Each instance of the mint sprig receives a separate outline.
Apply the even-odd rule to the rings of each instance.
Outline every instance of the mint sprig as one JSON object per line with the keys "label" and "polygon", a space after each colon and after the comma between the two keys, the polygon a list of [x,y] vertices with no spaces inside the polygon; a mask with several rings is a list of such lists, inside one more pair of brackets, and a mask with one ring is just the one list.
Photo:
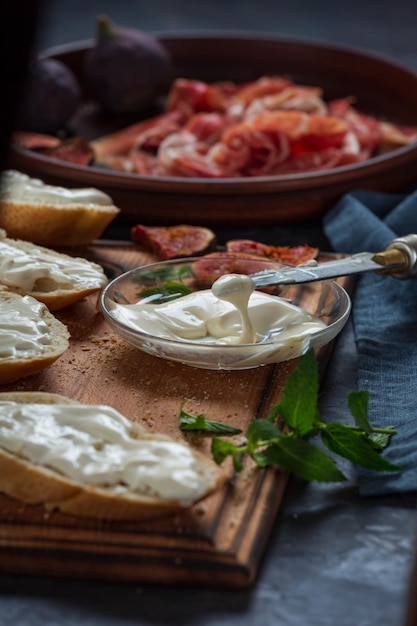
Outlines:
{"label": "mint sprig", "polygon": [[[242,459],[245,454],[249,455],[259,467],[280,466],[308,481],[335,482],[346,480],[344,474],[339,470],[333,457],[327,454],[323,448],[327,448],[332,454],[345,458],[357,465],[377,471],[400,471],[401,467],[393,464],[381,455],[396,431],[393,427],[373,428],[368,419],[368,393],[364,391],[351,392],[348,396],[348,407],[354,419],[354,424],[343,424],[336,422],[323,422],[318,409],[319,381],[318,368],[314,353],[311,348],[307,353],[300,358],[296,368],[288,378],[280,402],[274,406],[266,419],[254,419],[247,428],[245,444],[240,445],[213,436],[211,451],[215,461],[220,465],[227,457],[231,457],[236,471],[240,471],[243,466]],[[192,423],[192,429],[220,434],[222,422],[211,422],[202,414],[195,416],[181,409],[180,426],[186,431]],[[276,424],[278,417],[283,420],[285,427],[281,430]],[[321,440],[321,447],[311,442],[313,438]],[[223,424],[226,429],[230,428],[227,424]],[[229,431],[222,434],[234,434]]]}
{"label": "mint sprig", "polygon": [[182,405],[180,412],[179,420],[181,429],[185,431],[198,431],[212,434],[214,433],[224,435],[231,435],[240,434],[242,430],[231,426],[222,422],[219,422],[207,419],[203,414],[192,414],[186,411]]}
{"label": "mint sprig", "polygon": [[137,294],[140,298],[152,298],[152,302],[159,304],[190,294],[192,290],[180,282],[171,281],[167,281],[161,285],[150,288],[146,288]]}
{"label": "mint sprig", "polygon": [[137,275],[137,282],[146,286],[137,293],[137,297],[144,298],[149,298],[154,303],[160,304],[192,293],[192,289],[183,281],[192,276],[191,265],[180,266],[180,268],[175,265],[166,267],[157,268]]}

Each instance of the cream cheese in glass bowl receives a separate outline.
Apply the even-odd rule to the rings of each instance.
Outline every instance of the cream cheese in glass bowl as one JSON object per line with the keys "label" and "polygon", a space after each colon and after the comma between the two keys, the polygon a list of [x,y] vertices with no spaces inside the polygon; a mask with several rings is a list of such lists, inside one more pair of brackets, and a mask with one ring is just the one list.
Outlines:
{"label": "cream cheese in glass bowl", "polygon": [[345,289],[332,280],[297,285],[273,286],[255,290],[253,282],[248,275],[262,270],[280,268],[282,264],[262,258],[237,257],[226,253],[152,263],[129,271],[112,280],[100,294],[100,307],[109,325],[127,342],[152,355],[203,369],[223,369],[232,370],[247,369],[297,358],[306,352],[309,347],[318,348],[333,340],[343,328],[350,314],[351,300]]}

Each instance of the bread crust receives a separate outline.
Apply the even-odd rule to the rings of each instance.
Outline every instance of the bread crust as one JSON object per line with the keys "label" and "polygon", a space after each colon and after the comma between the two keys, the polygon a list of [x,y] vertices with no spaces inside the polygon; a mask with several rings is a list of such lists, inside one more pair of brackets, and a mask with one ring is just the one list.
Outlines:
{"label": "bread crust", "polygon": [[11,201],[3,201],[0,205],[0,228],[4,228],[10,237],[26,240],[44,246],[78,246],[90,244],[94,240],[100,237],[105,229],[118,214],[121,210],[113,205],[83,205],[79,204],[60,206],[49,204],[26,203]]}
{"label": "bread crust", "polygon": [[[34,464],[10,453],[0,447],[0,490],[11,497],[27,504],[42,504],[47,510],[58,510],[72,515],[112,520],[143,520],[185,510],[184,505],[176,500],[169,500],[128,492],[118,493],[110,488],[107,489],[90,484],[79,483],[67,478],[52,470]],[[9,401],[22,403],[79,404],[78,402],[62,395],[43,392],[0,392],[0,401]],[[222,485],[224,478],[217,465],[198,451],[193,449],[193,453],[202,465],[212,471],[214,479],[213,484],[204,497],[216,490]],[[138,425],[138,436],[150,439],[173,440],[165,436],[148,433]]]}
{"label": "bread crust", "polygon": [[[15,356],[5,357],[0,357],[0,385],[12,383],[20,379],[39,372],[54,363],[66,350],[69,346],[69,341],[70,335],[67,327],[52,314],[47,308],[43,308],[41,315],[41,319],[47,324],[49,331],[53,337],[53,342],[47,351],[41,353],[19,358]],[[8,307],[12,308],[17,306],[19,300],[22,296],[0,288],[0,307]]]}

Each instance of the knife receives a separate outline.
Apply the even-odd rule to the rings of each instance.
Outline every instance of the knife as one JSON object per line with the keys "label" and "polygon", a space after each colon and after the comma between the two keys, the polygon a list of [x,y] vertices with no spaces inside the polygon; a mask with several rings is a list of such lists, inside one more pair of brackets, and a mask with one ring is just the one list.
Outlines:
{"label": "knife", "polygon": [[320,263],[314,260],[307,263],[275,270],[264,270],[250,275],[256,288],[282,284],[295,284],[328,279],[371,271],[383,274],[390,274],[397,278],[404,279],[417,276],[417,234],[411,234],[393,240],[383,251],[378,253],[364,252],[358,253],[342,259]]}

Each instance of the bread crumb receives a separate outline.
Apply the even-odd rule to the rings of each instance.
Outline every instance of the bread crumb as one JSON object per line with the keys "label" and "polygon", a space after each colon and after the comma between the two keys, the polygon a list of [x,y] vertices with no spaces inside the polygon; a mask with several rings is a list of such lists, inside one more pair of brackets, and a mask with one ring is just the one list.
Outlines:
{"label": "bread crumb", "polygon": [[98,336],[92,336],[88,339],[93,343],[99,344],[103,343],[107,343],[111,341],[111,338],[107,336],[100,337]]}
{"label": "bread crumb", "polygon": [[200,503],[196,506],[195,510],[196,514],[200,516],[204,515],[207,511],[207,507],[206,504],[202,503]]}

